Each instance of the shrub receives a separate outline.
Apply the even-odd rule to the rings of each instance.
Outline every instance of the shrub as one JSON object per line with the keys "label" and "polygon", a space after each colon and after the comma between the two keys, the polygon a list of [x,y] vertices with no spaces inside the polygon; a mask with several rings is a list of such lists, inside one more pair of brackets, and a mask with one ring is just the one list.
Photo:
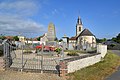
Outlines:
{"label": "shrub", "polygon": [[109,45],[112,47],[113,47],[116,45],[114,44]]}
{"label": "shrub", "polygon": [[68,52],[67,55],[70,56],[80,56],[76,53],[78,52]]}
{"label": "shrub", "polygon": [[27,54],[34,53],[30,50],[26,50],[22,53]]}
{"label": "shrub", "polygon": [[59,55],[62,50],[61,48],[58,48],[55,50]]}

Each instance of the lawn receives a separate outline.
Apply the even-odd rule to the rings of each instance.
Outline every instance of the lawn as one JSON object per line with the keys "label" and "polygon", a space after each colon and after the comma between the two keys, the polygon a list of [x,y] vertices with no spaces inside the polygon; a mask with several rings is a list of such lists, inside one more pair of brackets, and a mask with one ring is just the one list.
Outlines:
{"label": "lawn", "polygon": [[116,55],[109,51],[108,52],[104,59],[100,62],[96,64],[80,70],[70,74],[68,74],[69,78],[68,80],[103,80],[108,76],[117,70],[117,67],[120,66],[120,57]]}

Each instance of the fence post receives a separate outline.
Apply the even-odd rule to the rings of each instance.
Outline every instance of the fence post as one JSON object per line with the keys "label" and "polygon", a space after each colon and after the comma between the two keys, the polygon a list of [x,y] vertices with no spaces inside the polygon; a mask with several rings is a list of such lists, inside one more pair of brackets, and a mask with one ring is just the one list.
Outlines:
{"label": "fence post", "polygon": [[22,59],[22,61],[21,64],[22,62],[21,67],[21,73],[23,70],[23,45],[21,46],[22,48],[22,57],[21,55]]}
{"label": "fence post", "polygon": [[41,75],[43,72],[43,54],[44,44],[42,42],[42,46],[41,55]]}
{"label": "fence post", "polygon": [[68,74],[67,65],[67,61],[65,61],[61,60],[59,64],[60,66],[60,74],[58,74],[62,77],[66,77],[67,72]]}
{"label": "fence post", "polygon": [[4,65],[5,70],[6,68],[6,47],[4,42],[3,47],[3,55]]}

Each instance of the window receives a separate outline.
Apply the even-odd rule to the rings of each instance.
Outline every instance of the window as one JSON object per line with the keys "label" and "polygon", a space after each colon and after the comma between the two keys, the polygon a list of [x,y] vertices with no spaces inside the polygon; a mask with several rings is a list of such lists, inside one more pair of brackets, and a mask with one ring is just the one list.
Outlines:
{"label": "window", "polygon": [[79,31],[81,31],[81,27],[79,27]]}

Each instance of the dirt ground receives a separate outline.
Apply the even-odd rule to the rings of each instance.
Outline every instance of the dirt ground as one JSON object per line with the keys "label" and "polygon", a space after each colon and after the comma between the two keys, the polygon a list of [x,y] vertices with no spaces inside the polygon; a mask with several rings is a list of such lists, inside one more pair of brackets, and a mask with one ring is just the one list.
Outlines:
{"label": "dirt ground", "polygon": [[55,74],[52,74],[48,73],[50,74],[44,73],[45,74],[37,73],[33,73],[27,72],[29,73],[25,72],[11,71],[5,71],[1,69],[0,70],[0,80],[66,80],[64,78],[60,77],[59,76]]}

